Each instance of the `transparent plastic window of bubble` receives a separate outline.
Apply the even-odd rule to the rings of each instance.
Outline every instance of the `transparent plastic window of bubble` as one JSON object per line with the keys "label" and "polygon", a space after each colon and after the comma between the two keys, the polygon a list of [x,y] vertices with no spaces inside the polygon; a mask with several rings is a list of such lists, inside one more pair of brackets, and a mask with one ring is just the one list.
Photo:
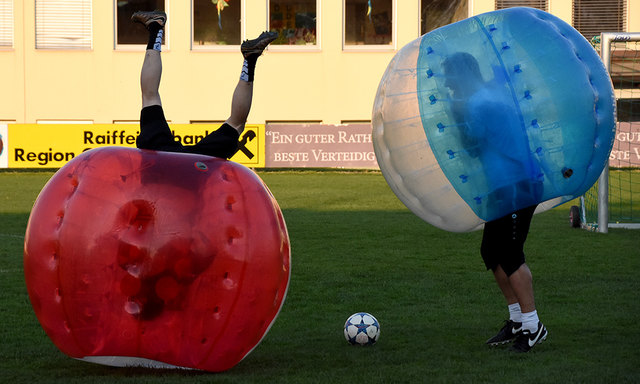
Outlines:
{"label": "transparent plastic window of bubble", "polygon": [[567,201],[584,193],[596,180],[605,164],[615,130],[614,99],[609,78],[596,52],[576,30],[548,13],[528,8],[514,8],[477,16],[439,29],[422,36],[419,49],[417,79],[418,99],[423,128],[440,167],[457,192],[477,216],[488,222],[515,210],[556,198],[556,203]]}

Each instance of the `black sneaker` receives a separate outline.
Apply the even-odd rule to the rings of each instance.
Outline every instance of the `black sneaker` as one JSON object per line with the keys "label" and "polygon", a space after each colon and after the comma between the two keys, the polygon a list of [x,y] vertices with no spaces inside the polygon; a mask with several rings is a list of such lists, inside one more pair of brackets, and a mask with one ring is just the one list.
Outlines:
{"label": "black sneaker", "polygon": [[522,322],[515,322],[511,320],[506,320],[505,324],[495,336],[486,341],[486,344],[493,346],[495,346],[508,343],[515,339],[522,331]]}
{"label": "black sneaker", "polygon": [[516,352],[524,353],[529,351],[534,346],[543,342],[546,338],[548,333],[546,327],[540,322],[538,322],[538,330],[532,333],[528,330],[524,330],[517,336],[515,341],[511,348],[511,351]]}
{"label": "black sneaker", "polygon": [[133,14],[131,18],[132,22],[137,22],[143,24],[147,29],[151,23],[156,22],[162,27],[164,27],[166,23],[167,17],[165,12],[161,11],[138,11]]}
{"label": "black sneaker", "polygon": [[263,52],[266,47],[273,41],[278,37],[278,32],[264,32],[259,35],[256,39],[250,40],[245,40],[241,45],[241,51],[245,59],[257,59]]}

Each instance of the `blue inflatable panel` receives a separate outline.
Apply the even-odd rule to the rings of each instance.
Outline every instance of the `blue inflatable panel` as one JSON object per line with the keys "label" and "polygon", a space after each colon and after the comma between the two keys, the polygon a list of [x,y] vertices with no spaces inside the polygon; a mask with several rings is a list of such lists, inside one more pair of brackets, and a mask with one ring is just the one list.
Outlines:
{"label": "blue inflatable panel", "polygon": [[530,8],[510,8],[477,16],[434,30],[420,38],[416,77],[420,119],[430,147],[442,171],[455,190],[479,218],[488,221],[501,217],[515,210],[556,198],[562,203],[581,195],[594,184],[607,162],[615,135],[615,99],[609,75],[596,52],[581,34],[565,22],[545,12]]}

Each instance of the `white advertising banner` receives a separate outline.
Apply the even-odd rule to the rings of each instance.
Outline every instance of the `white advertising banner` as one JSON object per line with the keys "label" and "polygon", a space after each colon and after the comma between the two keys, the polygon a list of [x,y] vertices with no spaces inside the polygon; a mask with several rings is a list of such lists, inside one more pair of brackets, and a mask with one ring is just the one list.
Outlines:
{"label": "white advertising banner", "polygon": [[266,168],[342,168],[365,169],[378,169],[371,138],[371,123],[359,123],[357,124],[331,125],[325,124],[268,124],[266,128]]}

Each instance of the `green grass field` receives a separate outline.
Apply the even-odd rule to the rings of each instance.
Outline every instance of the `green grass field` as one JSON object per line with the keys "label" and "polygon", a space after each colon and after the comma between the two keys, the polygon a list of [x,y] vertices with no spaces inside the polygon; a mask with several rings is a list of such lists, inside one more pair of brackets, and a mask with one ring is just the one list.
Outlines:
{"label": "green grass field", "polygon": [[[379,172],[290,172],[259,172],[276,197],[287,221],[292,247],[292,276],[288,296],[280,315],[264,340],[249,356],[231,370],[216,374],[186,371],[111,368],[74,360],[59,352],[42,330],[31,308],[23,279],[22,254],[25,228],[33,201],[52,173],[42,172],[0,172],[0,383],[10,383],[344,383],[640,383],[640,254],[637,231],[613,229],[606,235],[570,228],[568,204],[535,216],[526,249],[529,264],[533,272],[538,311],[549,332],[548,340],[527,354],[514,355],[505,348],[489,348],[483,343],[503,325],[508,313],[490,273],[486,272],[478,252],[482,232],[460,234],[444,232],[421,221],[398,202]],[[350,347],[342,336],[342,326],[349,315],[358,311],[368,311],[376,316],[383,327],[378,344],[372,347]]]}

